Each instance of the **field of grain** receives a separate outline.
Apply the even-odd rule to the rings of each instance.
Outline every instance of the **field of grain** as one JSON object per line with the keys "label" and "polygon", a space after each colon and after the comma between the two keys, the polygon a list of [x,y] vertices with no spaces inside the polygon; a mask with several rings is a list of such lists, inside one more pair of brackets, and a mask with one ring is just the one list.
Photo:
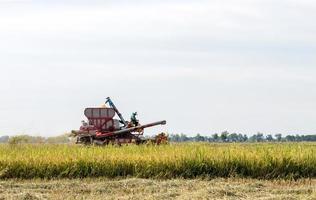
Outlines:
{"label": "field of grain", "polygon": [[290,143],[234,144],[186,143],[183,144],[175,144],[156,146],[148,145],[138,146],[134,145],[119,147],[112,146],[104,147],[91,147],[68,145],[0,145],[0,178],[4,179],[11,178],[20,178],[24,179],[37,178],[69,178],[102,177],[112,178],[121,177],[152,178],[166,179],[171,178],[198,178],[235,177],[269,179],[285,179],[316,178],[316,143]]}

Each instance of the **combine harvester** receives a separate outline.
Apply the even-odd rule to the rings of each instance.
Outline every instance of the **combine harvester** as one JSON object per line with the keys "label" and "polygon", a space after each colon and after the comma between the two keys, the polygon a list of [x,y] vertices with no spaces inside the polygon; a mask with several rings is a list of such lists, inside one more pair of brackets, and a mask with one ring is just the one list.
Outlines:
{"label": "combine harvester", "polygon": [[[141,137],[143,134],[145,128],[166,124],[165,120],[143,125],[140,125],[138,120],[136,118],[137,113],[133,113],[132,117],[130,122],[125,121],[123,117],[109,97],[107,97],[107,101],[105,102],[109,107],[86,108],[84,111],[84,115],[88,118],[88,122],[82,121],[82,125],[79,130],[72,130],[72,136],[76,137],[76,144],[84,144],[88,145],[92,144],[101,145],[115,144],[119,145],[128,143],[143,144],[141,143],[151,142],[157,144],[166,143],[168,139],[167,135],[163,133],[159,134],[153,139],[142,139]],[[116,113],[119,119],[114,119]]]}

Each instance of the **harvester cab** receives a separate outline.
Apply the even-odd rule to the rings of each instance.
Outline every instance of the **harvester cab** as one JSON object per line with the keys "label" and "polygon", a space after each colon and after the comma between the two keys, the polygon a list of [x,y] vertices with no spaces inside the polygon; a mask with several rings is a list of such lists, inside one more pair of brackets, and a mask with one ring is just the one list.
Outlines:
{"label": "harvester cab", "polygon": [[[116,144],[120,145],[124,143],[134,143],[139,144],[144,143],[148,141],[141,138],[144,132],[144,129],[154,126],[167,124],[165,120],[147,124],[141,126],[136,116],[137,112],[133,113],[130,121],[126,121],[113,102],[108,96],[105,104],[108,104],[108,107],[106,106],[90,108],[86,108],[84,111],[84,115],[88,118],[88,122],[82,121],[82,125],[79,130],[72,131],[72,135],[76,138],[76,143],[87,144],[97,144],[99,145]],[[117,115],[119,119],[113,118]],[[155,143],[160,144],[160,140]]]}
{"label": "harvester cab", "polygon": [[140,125],[139,124],[139,120],[135,117],[137,116],[137,112],[133,112],[135,113],[132,113],[132,115],[130,119],[131,121],[130,120],[131,125],[136,126]]}

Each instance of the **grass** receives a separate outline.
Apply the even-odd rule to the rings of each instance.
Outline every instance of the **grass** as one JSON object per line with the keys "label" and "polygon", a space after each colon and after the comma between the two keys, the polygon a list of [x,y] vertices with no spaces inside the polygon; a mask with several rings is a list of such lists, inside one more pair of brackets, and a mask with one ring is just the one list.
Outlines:
{"label": "grass", "polygon": [[126,179],[85,178],[87,179],[70,179],[48,180],[37,179],[33,180],[18,180],[12,179],[4,181],[0,181],[0,199],[26,199],[30,200],[43,199],[64,199],[62,200],[72,199],[140,199],[144,200],[149,199],[210,199],[304,199],[316,199],[316,179],[309,180],[305,179],[300,179],[299,181],[279,180],[267,180],[245,179],[234,178],[224,179],[220,178],[209,180],[189,179],[191,180],[177,179],[166,180],[144,179],[138,179],[136,178]]}
{"label": "grass", "polygon": [[4,179],[13,178],[25,179],[40,178],[52,179],[53,178],[70,178],[103,177],[111,178],[122,177],[153,178],[167,179],[172,178],[194,178],[201,177],[205,178],[224,177],[235,177],[269,179],[285,179],[316,178],[316,143],[300,143],[226,144],[188,143],[176,144],[156,146],[135,146],[133,145],[121,147],[88,147],[69,145],[0,145],[0,178]]}

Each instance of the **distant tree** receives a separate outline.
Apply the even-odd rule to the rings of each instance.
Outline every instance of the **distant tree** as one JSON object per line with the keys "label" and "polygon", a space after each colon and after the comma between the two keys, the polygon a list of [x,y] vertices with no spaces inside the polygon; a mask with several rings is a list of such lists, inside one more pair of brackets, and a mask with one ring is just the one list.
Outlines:
{"label": "distant tree", "polygon": [[[200,135],[202,134],[198,134],[195,136],[191,137],[186,135],[182,133],[180,135],[178,134],[172,134],[169,136],[169,140],[173,142],[197,141],[218,142],[220,141],[225,142],[259,142],[270,141],[268,142],[277,141],[312,141],[316,141],[316,135],[289,135],[283,138],[281,134],[275,134],[275,140],[271,134],[270,134],[266,136],[259,132],[256,134],[249,137],[246,135],[234,133],[230,134],[226,131],[224,131],[219,135],[216,133],[211,136],[212,137],[204,136]],[[68,137],[62,136],[57,136],[61,138],[59,138],[59,142],[54,141],[58,138],[47,138],[46,142],[49,143],[65,143],[68,141]],[[30,141],[35,141],[37,140],[41,141],[41,137],[34,137],[28,136],[27,138],[27,142],[30,143]]]}
{"label": "distant tree", "polygon": [[25,135],[17,135],[19,136],[14,136],[9,138],[8,143],[12,145],[14,145],[24,143],[28,143],[30,138],[29,136]]}
{"label": "distant tree", "polygon": [[295,141],[302,141],[302,139],[300,135],[296,135],[295,137]]}
{"label": "distant tree", "polygon": [[6,136],[1,136],[0,139],[0,143],[7,143],[9,139],[9,136],[5,135]]}
{"label": "distant tree", "polygon": [[271,142],[273,141],[273,136],[270,134],[269,133],[266,137],[266,141]]}
{"label": "distant tree", "polygon": [[214,142],[213,138],[211,137],[207,137],[206,135],[205,140],[205,141],[210,142]]}
{"label": "distant tree", "polygon": [[171,134],[169,138],[170,138],[170,141],[176,142],[180,142],[180,135],[178,134]]}
{"label": "distant tree", "polygon": [[292,135],[287,135],[285,138],[286,141],[290,141],[291,142],[296,140],[296,137]]}
{"label": "distant tree", "polygon": [[233,142],[238,142],[239,140],[238,134],[236,133],[231,133],[233,134],[229,134],[227,137],[228,141]]}
{"label": "distant tree", "polygon": [[243,138],[242,141],[244,142],[248,141],[248,137],[245,133],[242,138]]}
{"label": "distant tree", "polygon": [[180,136],[180,141],[183,142],[190,140],[189,139],[185,134],[181,133]]}
{"label": "distant tree", "polygon": [[222,142],[226,142],[228,138],[229,132],[227,131],[225,131],[221,133],[220,138]]}
{"label": "distant tree", "polygon": [[264,137],[263,133],[258,132],[256,135],[256,141],[259,142],[263,142],[264,141]]}
{"label": "distant tree", "polygon": [[316,141],[316,135],[305,135],[301,136],[302,140],[305,141]]}
{"label": "distant tree", "polygon": [[256,135],[253,135],[249,137],[248,141],[251,142],[256,142]]}
{"label": "distant tree", "polygon": [[237,136],[237,141],[240,142],[244,142],[244,140],[243,135],[239,133]]}
{"label": "distant tree", "polygon": [[281,142],[282,138],[282,134],[275,134],[275,137],[278,142]]}
{"label": "distant tree", "polygon": [[59,144],[68,143],[70,142],[69,135],[70,134],[65,133],[65,134],[53,137],[48,137],[46,140],[47,143],[55,144]]}
{"label": "distant tree", "polygon": [[39,136],[29,136],[29,140],[28,138],[29,142],[30,143],[45,143],[46,138]]}
{"label": "distant tree", "polygon": [[251,142],[263,142],[264,141],[264,137],[262,133],[258,132],[258,133],[250,137],[249,140]]}
{"label": "distant tree", "polygon": [[198,142],[201,141],[205,141],[205,138],[198,133],[194,138],[194,141]]}
{"label": "distant tree", "polygon": [[217,133],[216,133],[212,135],[212,139],[214,142],[218,142],[219,141],[219,137]]}

